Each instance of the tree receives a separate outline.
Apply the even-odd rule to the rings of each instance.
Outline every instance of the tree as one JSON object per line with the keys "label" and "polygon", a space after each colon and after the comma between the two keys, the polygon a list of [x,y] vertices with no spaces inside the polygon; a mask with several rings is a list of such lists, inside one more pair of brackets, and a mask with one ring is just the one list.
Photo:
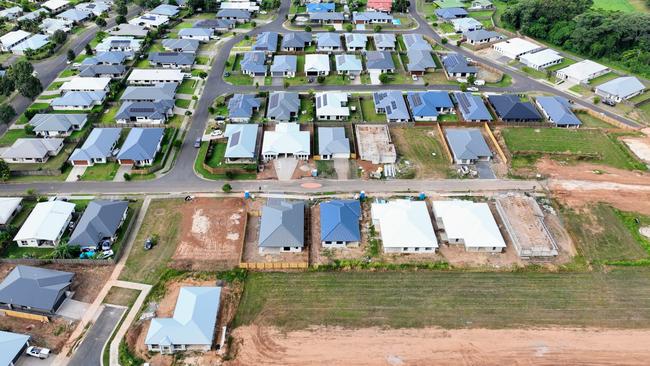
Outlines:
{"label": "tree", "polygon": [[320,85],[321,84],[325,82],[325,76],[321,75],[317,77],[317,81]]}
{"label": "tree", "polygon": [[446,38],[442,38],[441,41],[442,44],[446,44],[448,43],[448,39]]}
{"label": "tree", "polygon": [[311,32],[312,28],[309,26],[305,26],[305,28],[304,28],[306,32]]}
{"label": "tree", "polygon": [[126,23],[126,17],[123,15],[118,15],[116,18],[116,24],[122,24]]}
{"label": "tree", "polygon": [[373,28],[374,32],[376,33],[381,32],[382,28],[381,25],[375,25]]}
{"label": "tree", "polygon": [[71,62],[75,60],[76,56],[74,50],[70,49],[67,52],[67,60]]}
{"label": "tree", "polygon": [[31,75],[26,81],[16,86],[20,94],[28,98],[33,99],[40,94],[43,90],[42,84],[39,79]]}
{"label": "tree", "polygon": [[51,37],[51,39],[55,44],[59,45],[64,44],[67,38],[67,34],[64,32],[60,30],[56,30]]}
{"label": "tree", "polygon": [[52,254],[52,258],[57,259],[68,259],[73,258],[74,253],[74,249],[69,245],[66,243],[61,243],[59,244],[53,248]]}
{"label": "tree", "polygon": [[468,84],[469,84],[473,85],[476,80],[476,76],[474,74],[470,74],[467,78],[467,80]]}
{"label": "tree", "polygon": [[128,14],[128,9],[126,5],[125,4],[121,4],[117,7],[116,11],[118,15],[125,16]]}
{"label": "tree", "polygon": [[98,27],[105,27],[107,24],[106,20],[100,17],[98,17],[95,22]]}
{"label": "tree", "polygon": [[383,73],[379,75],[379,81],[383,84],[385,84],[389,82],[389,75],[385,73]]}
{"label": "tree", "polygon": [[467,84],[465,83],[461,83],[460,86],[461,91],[466,92],[468,87],[467,88]]}
{"label": "tree", "polygon": [[14,90],[15,88],[15,84],[13,80],[9,77],[6,75],[1,78],[0,79],[0,94],[3,95],[7,96],[11,94]]}
{"label": "tree", "polygon": [[19,59],[19,60],[11,66],[7,72],[7,75],[13,80],[16,85],[20,84],[26,81],[33,74],[34,70],[33,65],[28,61],[23,59]]}
{"label": "tree", "polygon": [[347,32],[352,32],[353,28],[353,25],[351,24],[346,24],[346,28]]}
{"label": "tree", "polygon": [[601,98],[598,96],[594,96],[593,99],[593,103],[595,104],[599,104],[601,102]]}
{"label": "tree", "polygon": [[31,124],[27,123],[24,127],[24,130],[27,135],[32,135],[34,134],[34,130],[35,126]]}
{"label": "tree", "polygon": [[85,48],[85,54],[90,55],[94,54],[93,53],[92,46],[91,48],[90,44],[86,44],[84,50]]}
{"label": "tree", "polygon": [[7,164],[4,160],[0,160],[0,181],[4,181],[3,182],[8,180],[10,176],[10,169],[8,163]]}
{"label": "tree", "polygon": [[226,193],[228,193],[232,191],[232,187],[229,183],[225,183],[222,187],[222,191]]}
{"label": "tree", "polygon": [[0,106],[0,123],[6,124],[10,122],[13,117],[15,117],[16,113],[14,109],[11,105],[7,104],[4,104]]}

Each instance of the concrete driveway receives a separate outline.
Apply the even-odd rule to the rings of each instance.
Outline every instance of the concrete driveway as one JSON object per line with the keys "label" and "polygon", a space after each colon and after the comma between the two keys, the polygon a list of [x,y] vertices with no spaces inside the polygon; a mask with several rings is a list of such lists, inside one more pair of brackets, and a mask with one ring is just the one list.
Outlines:
{"label": "concrete driveway", "polygon": [[120,165],[113,180],[115,182],[123,182],[125,181],[124,176],[125,172],[130,174],[132,170],[132,166],[130,165]]}
{"label": "concrete driveway", "polygon": [[496,179],[496,177],[492,169],[491,164],[492,163],[484,161],[480,161],[475,164],[479,179]]}
{"label": "concrete driveway", "polygon": [[28,356],[25,354],[23,354],[16,363],[16,366],[48,366],[53,365],[56,358],[56,354],[52,354],[46,359],[39,359],[35,357]]}
{"label": "concrete driveway", "polygon": [[347,180],[349,179],[350,167],[349,159],[335,158],[333,161],[334,168],[336,172],[338,181],[339,180]]}
{"label": "concrete driveway", "polygon": [[58,310],[56,314],[64,317],[70,319],[77,320],[81,319],[83,315],[87,310],[90,304],[68,298],[63,303]]}
{"label": "concrete driveway", "polygon": [[379,77],[381,74],[381,72],[374,70],[370,71],[369,70],[369,74],[370,80],[372,85],[380,85],[381,83],[379,79]]}
{"label": "concrete driveway", "polygon": [[126,309],[127,308],[106,305],[94,324],[90,329],[85,337],[75,352],[68,366],[101,366],[102,351],[108,339],[119,322]]}
{"label": "concrete driveway", "polygon": [[79,180],[78,177],[82,176],[86,170],[88,166],[73,166],[68,176],[65,181],[68,182],[75,182]]}
{"label": "concrete driveway", "polygon": [[298,160],[294,158],[278,158],[273,161],[274,167],[276,171],[277,176],[279,181],[287,181],[291,180],[291,178],[298,164]]}

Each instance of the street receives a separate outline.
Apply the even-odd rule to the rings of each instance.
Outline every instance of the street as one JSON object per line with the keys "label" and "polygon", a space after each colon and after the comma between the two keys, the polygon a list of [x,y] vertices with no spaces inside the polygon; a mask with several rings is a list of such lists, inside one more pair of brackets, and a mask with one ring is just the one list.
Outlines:
{"label": "street", "polygon": [[105,306],[101,313],[86,335],[74,354],[68,365],[71,366],[100,366],[104,347],[114,329],[119,322],[126,309],[124,308],[112,306]]}

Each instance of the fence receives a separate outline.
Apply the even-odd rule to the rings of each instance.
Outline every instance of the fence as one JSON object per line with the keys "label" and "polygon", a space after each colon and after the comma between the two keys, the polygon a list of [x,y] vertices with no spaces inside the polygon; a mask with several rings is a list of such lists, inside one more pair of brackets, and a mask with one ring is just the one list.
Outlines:
{"label": "fence", "polygon": [[256,269],[261,270],[275,270],[279,269],[283,270],[290,269],[308,269],[308,263],[306,262],[251,262],[239,262],[239,268],[252,270]]}
{"label": "fence", "polygon": [[442,129],[439,123],[436,123],[437,130],[441,140],[444,149],[446,154],[452,164],[454,162],[453,157],[446,141],[446,139]]}
{"label": "fence", "polygon": [[11,310],[6,310],[2,309],[4,310],[0,310],[0,312],[7,316],[24,319],[40,321],[40,322],[47,323],[49,322],[49,318],[47,316],[22,312]]}
{"label": "fence", "polygon": [[576,110],[576,112],[581,113],[585,113],[595,118],[600,119],[614,126],[625,129],[632,129],[636,130],[637,128],[623,123],[604,114],[600,113],[588,108],[581,108]]}
{"label": "fence", "polygon": [[138,174],[142,175],[151,174],[160,170],[164,168],[169,155],[173,147],[174,141],[176,137],[178,130],[174,129],[169,138],[163,153],[164,154],[161,160],[157,163],[155,163],[151,166],[138,169],[132,168],[131,175]]}
{"label": "fence", "polygon": [[498,142],[487,123],[484,123],[484,128],[491,141],[496,148],[498,154],[505,164],[507,164],[508,160],[506,156]]}

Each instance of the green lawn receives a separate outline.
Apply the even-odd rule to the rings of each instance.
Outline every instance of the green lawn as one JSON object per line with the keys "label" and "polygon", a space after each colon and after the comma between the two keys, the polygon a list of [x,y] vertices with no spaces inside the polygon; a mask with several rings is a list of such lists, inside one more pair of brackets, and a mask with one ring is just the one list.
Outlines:
{"label": "green lawn", "polygon": [[143,60],[139,60],[134,66],[134,68],[142,68],[146,69],[147,68],[151,68],[151,65],[148,59],[141,59]]}
{"label": "green lawn", "polygon": [[21,128],[22,129],[11,129],[6,131],[4,135],[0,138],[0,146],[8,146],[12,145],[18,138],[35,137],[32,135],[28,135],[25,131],[25,130]]}
{"label": "green lawn", "polygon": [[508,74],[503,74],[502,78],[499,82],[493,83],[487,83],[487,85],[494,87],[507,87],[511,85],[512,85],[512,77]]}
{"label": "green lawn", "polygon": [[87,167],[84,173],[79,180],[86,181],[112,181],[116,174],[119,168],[119,164],[115,162],[103,164],[96,164],[92,166]]}
{"label": "green lawn", "polygon": [[606,122],[598,118],[592,116],[586,113],[577,113],[579,112],[575,113],[578,118],[582,123],[582,127],[597,128],[612,128],[613,126]]}
{"label": "green lawn", "polygon": [[63,70],[59,76],[59,77],[64,78],[66,77],[70,77],[78,74],[78,71],[70,69],[65,69],[64,72]]}
{"label": "green lawn", "polygon": [[183,81],[179,87],[178,92],[180,94],[194,94],[195,89],[196,87],[197,81],[192,79],[185,79]]}
{"label": "green lawn", "polygon": [[393,128],[391,132],[392,139],[401,158],[409,161],[417,167],[417,178],[429,178],[447,176],[449,172],[449,161],[442,149],[439,139],[429,134],[432,128]]}
{"label": "green lawn", "polygon": [[100,119],[100,123],[107,124],[116,124],[115,117],[120,107],[120,105],[116,104],[112,106],[107,110],[105,110]]}
{"label": "green lawn", "polygon": [[[195,161],[194,167],[195,171],[205,178],[213,180],[223,180],[227,178],[224,174],[213,174],[203,168],[202,162],[204,161],[207,154],[209,143],[203,142],[200,147],[199,152]],[[255,171],[251,173],[238,175],[233,177],[233,179],[255,179],[256,177]]]}
{"label": "green lawn", "polygon": [[225,81],[234,85],[243,86],[248,86],[253,85],[253,78],[247,75],[236,73],[238,74],[231,73],[230,76],[224,76]]}
{"label": "green lawn", "polygon": [[562,62],[556,65],[551,66],[546,68],[546,70],[548,70],[554,72],[558,70],[562,69],[576,63],[576,61],[570,58],[566,58],[562,59]]}
{"label": "green lawn", "polygon": [[380,115],[375,112],[375,108],[373,99],[371,95],[364,95],[361,101],[361,108],[363,115],[363,120],[370,122],[386,122],[386,115]]}
{"label": "green lawn", "polygon": [[45,259],[50,258],[54,249],[50,248],[19,247],[16,243],[12,241],[6,250],[4,257],[12,259],[27,258],[43,258]]}
{"label": "green lawn", "polygon": [[580,84],[577,84],[570,87],[569,90],[582,95],[590,93],[590,89]]}
{"label": "green lawn", "polygon": [[598,9],[613,11],[634,12],[637,10],[628,0],[594,0],[592,7]]}
{"label": "green lawn", "polygon": [[521,69],[522,71],[536,79],[545,79],[547,74],[543,71],[537,70],[527,66],[523,66]]}
{"label": "green lawn", "polygon": [[197,65],[208,65],[208,64],[210,60],[208,56],[197,56],[195,60]]}
{"label": "green lawn", "polygon": [[443,33],[455,33],[455,30],[452,24],[451,23],[443,22],[439,22],[438,25],[440,29]]}
{"label": "green lawn", "polygon": [[176,99],[175,102],[175,104],[177,107],[186,109],[190,106],[191,102],[191,100],[185,99]]}
{"label": "green lawn", "polygon": [[602,84],[608,81],[615,79],[619,77],[620,76],[613,72],[608,73],[600,76],[593,79],[589,81],[589,85],[593,86],[597,86]]}
{"label": "green lawn", "polygon": [[300,98],[300,113],[298,121],[303,123],[312,122],[315,120],[315,115],[314,102],[312,98],[306,97]]}

